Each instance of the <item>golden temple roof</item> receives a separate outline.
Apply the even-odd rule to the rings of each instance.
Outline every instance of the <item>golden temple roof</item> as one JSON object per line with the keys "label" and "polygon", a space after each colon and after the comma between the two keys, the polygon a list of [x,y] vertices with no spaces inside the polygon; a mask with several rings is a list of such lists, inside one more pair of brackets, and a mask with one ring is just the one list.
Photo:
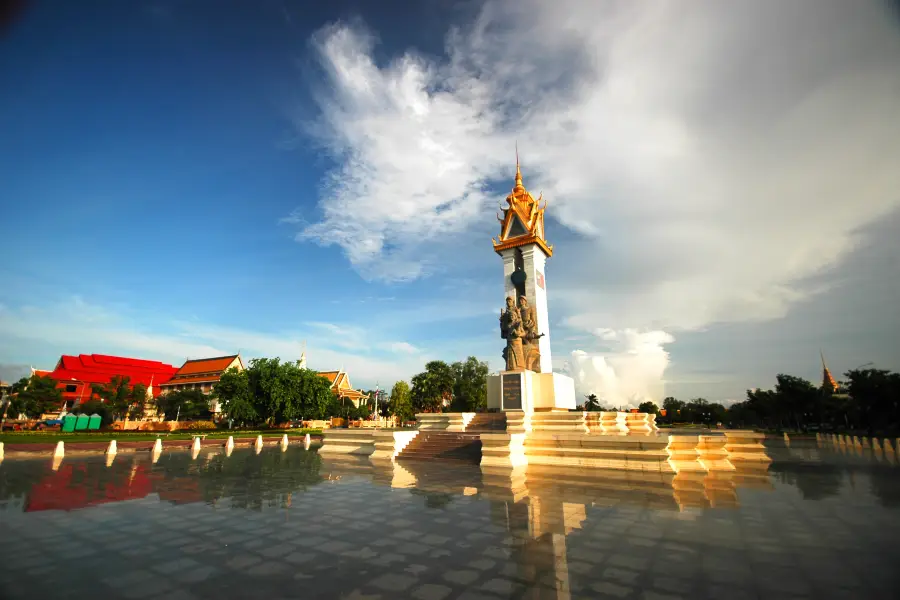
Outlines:
{"label": "golden temple roof", "polygon": [[492,240],[495,251],[499,253],[503,250],[535,243],[541,247],[548,256],[552,256],[552,246],[546,243],[544,236],[544,212],[546,208],[546,200],[541,207],[542,193],[536,201],[523,185],[517,151],[516,164],[515,184],[511,192],[506,198],[508,208],[502,208],[502,217],[499,213],[497,217],[501,224],[501,230],[499,238]]}

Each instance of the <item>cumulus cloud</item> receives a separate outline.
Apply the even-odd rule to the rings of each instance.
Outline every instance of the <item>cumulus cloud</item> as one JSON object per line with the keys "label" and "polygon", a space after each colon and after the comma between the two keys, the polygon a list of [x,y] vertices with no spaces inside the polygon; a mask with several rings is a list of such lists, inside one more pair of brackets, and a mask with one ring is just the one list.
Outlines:
{"label": "cumulus cloud", "polygon": [[631,329],[626,329],[611,336],[609,331],[604,331],[602,337],[605,341],[617,340],[615,350],[599,353],[590,353],[580,350],[572,352],[569,372],[574,379],[578,396],[596,394],[604,407],[636,407],[642,402],[648,400],[659,403],[664,394],[663,375],[669,363],[669,355],[664,346],[675,341],[674,337],[664,331],[651,331],[641,332]]}
{"label": "cumulus cloud", "polygon": [[693,330],[715,322],[779,318],[793,304],[827,288],[806,286],[806,279],[827,269],[856,246],[858,229],[898,208],[900,183],[900,40],[896,21],[881,2],[829,0],[644,3],[593,0],[546,3],[535,0],[488,2],[476,21],[449,32],[446,55],[438,61],[409,52],[384,65],[373,59],[374,36],[358,26],[334,25],[319,32],[314,42],[329,83],[321,95],[322,119],[316,134],[339,163],[324,183],[321,199],[322,219],[300,231],[299,237],[341,246],[359,272],[377,279],[408,279],[427,275],[434,232],[452,240],[454,233],[489,222],[497,196],[486,192],[498,179],[508,183],[512,140],[518,138],[529,188],[546,190],[551,215],[582,236],[569,250],[578,260],[555,259],[553,304],[568,326],[584,330]]}

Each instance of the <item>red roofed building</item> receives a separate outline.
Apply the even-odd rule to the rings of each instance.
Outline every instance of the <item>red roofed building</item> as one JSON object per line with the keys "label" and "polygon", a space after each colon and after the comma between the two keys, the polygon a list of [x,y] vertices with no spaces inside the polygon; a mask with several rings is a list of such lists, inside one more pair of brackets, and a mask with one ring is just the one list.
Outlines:
{"label": "red roofed building", "polygon": [[[242,372],[244,368],[240,355],[232,355],[205,359],[187,360],[181,368],[164,384],[159,387],[162,394],[175,391],[194,389],[199,390],[206,394],[210,393],[225,371],[233,367]],[[210,411],[217,414],[220,410],[217,400],[210,405]]]}
{"label": "red roofed building", "polygon": [[32,370],[34,374],[51,377],[56,380],[68,408],[90,400],[94,395],[91,386],[107,384],[115,376],[129,377],[129,385],[142,384],[147,386],[150,393],[155,397],[160,393],[160,385],[168,381],[179,369],[163,362],[96,354],[81,354],[77,356],[62,355],[53,371]]}

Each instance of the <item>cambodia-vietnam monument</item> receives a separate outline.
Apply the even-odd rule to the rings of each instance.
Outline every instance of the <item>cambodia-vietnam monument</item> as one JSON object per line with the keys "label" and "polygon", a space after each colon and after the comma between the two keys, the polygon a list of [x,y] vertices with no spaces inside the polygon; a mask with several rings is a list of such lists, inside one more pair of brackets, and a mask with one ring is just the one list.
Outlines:
{"label": "cambodia-vietnam monument", "polygon": [[497,217],[501,224],[500,237],[492,240],[495,252],[502,257],[506,303],[500,314],[500,333],[506,344],[502,355],[505,362],[504,371],[488,378],[488,408],[529,412],[555,409],[566,410],[575,408],[574,381],[570,377],[552,372],[547,293],[545,275],[546,259],[552,256],[553,247],[546,242],[544,235],[544,214],[547,201],[541,206],[543,195],[536,199],[524,188],[520,167],[517,160],[514,188],[506,199],[508,205]]}

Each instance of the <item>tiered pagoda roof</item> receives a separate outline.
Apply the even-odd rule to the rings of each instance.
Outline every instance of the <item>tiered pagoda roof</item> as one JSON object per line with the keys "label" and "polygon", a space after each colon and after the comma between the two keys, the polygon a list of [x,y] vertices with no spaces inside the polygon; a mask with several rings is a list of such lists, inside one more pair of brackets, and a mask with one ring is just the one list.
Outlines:
{"label": "tiered pagoda roof", "polygon": [[499,253],[504,250],[534,243],[541,247],[548,256],[552,256],[552,245],[547,244],[544,235],[544,212],[546,208],[546,200],[541,207],[542,193],[537,200],[524,187],[517,155],[516,167],[515,184],[511,192],[506,198],[508,208],[502,208],[502,217],[499,213],[497,217],[501,224],[501,231],[498,239],[492,239],[494,250]]}

